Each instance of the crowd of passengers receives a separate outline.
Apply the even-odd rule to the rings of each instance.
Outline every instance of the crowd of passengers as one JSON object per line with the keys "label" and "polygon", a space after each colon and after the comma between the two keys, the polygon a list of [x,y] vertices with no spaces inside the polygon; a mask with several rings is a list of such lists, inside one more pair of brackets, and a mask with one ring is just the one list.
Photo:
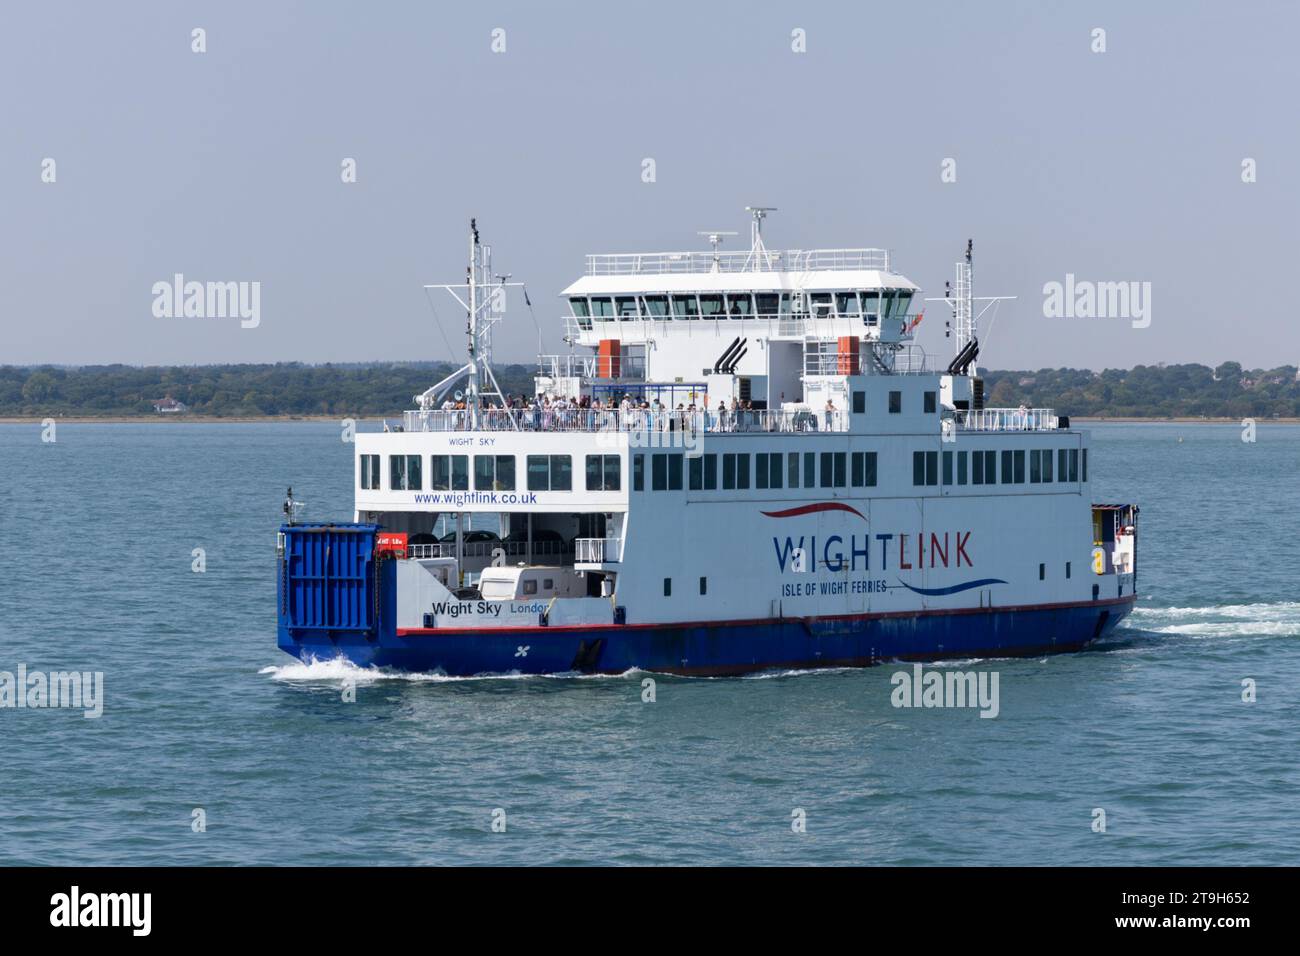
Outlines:
{"label": "crowd of passengers", "polygon": [[[507,398],[508,410],[482,402],[478,428],[482,430],[509,430],[513,428],[512,420],[525,430],[583,430],[674,431],[678,430],[733,431],[805,431],[836,427],[839,412],[830,401],[822,416],[807,412],[786,414],[757,409],[747,400],[722,401],[716,406],[679,403],[675,408],[656,398],[652,401],[627,394],[618,402],[611,396],[603,402],[585,395],[577,400],[547,395],[536,397],[520,395]],[[447,399],[441,406],[446,425],[457,431],[470,428],[466,401]]]}

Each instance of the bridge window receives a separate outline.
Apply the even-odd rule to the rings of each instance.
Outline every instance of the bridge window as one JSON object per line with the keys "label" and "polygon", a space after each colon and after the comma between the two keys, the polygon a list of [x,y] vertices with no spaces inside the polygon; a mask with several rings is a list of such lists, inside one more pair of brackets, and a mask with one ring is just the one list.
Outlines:
{"label": "bridge window", "polygon": [[457,491],[468,490],[468,456],[462,455],[451,456],[443,455],[432,455],[430,461],[430,490],[453,490]]}
{"label": "bridge window", "polygon": [[908,311],[912,297],[911,293],[899,292],[894,296],[893,310],[889,317],[896,318],[902,318]]}
{"label": "bridge window", "polygon": [[421,455],[389,455],[390,475],[389,490],[421,490]]}
{"label": "bridge window", "polygon": [[527,482],[528,490],[541,491],[572,491],[572,460],[570,455],[528,455],[527,460]]}
{"label": "bridge window", "polygon": [[360,488],[368,490],[376,490],[380,488],[380,456],[376,454],[362,454],[360,458]]}
{"label": "bridge window", "polygon": [[586,455],[586,490],[603,491],[619,491],[621,486],[620,475],[620,455]]}
{"label": "bridge window", "polygon": [[835,295],[837,312],[840,316],[855,315],[859,312],[857,292],[840,292]]}
{"label": "bridge window", "polygon": [[614,313],[612,299],[607,297],[591,297],[591,306],[592,316],[596,318],[608,319],[613,317]]}
{"label": "bridge window", "polygon": [[577,317],[582,318],[590,317],[590,311],[588,302],[585,297],[570,297],[570,302],[573,314]]}
{"label": "bridge window", "polygon": [[647,314],[652,318],[667,318],[669,315],[669,308],[668,297],[665,295],[644,296],[644,301]]}
{"label": "bridge window", "polygon": [[474,490],[494,491],[515,490],[515,459],[513,455],[475,455],[474,460]]}
{"label": "bridge window", "polygon": [[756,295],[757,305],[757,315],[770,317],[778,315],[780,296],[775,293],[759,293]]}
{"label": "bridge window", "polygon": [[830,317],[832,309],[832,295],[828,292],[823,293],[813,293],[811,297],[811,310],[814,318]]}
{"label": "bridge window", "polygon": [[636,298],[633,296],[622,296],[615,299],[618,319],[624,321],[638,317],[638,310]]}
{"label": "bridge window", "polygon": [[729,316],[733,318],[741,318],[750,316],[752,313],[752,302],[751,297],[748,293],[742,294],[738,294],[732,293],[727,295],[728,306],[727,308]]}
{"label": "bridge window", "polygon": [[723,296],[719,294],[699,295],[700,309],[700,314],[702,318],[709,319],[717,318],[725,315],[723,307]]}
{"label": "bridge window", "polygon": [[877,325],[880,315],[880,296],[879,292],[873,291],[865,291],[861,293],[861,304],[865,319],[867,325]]}
{"label": "bridge window", "polygon": [[700,313],[699,306],[695,295],[678,294],[672,296],[673,315],[674,319],[697,319]]}

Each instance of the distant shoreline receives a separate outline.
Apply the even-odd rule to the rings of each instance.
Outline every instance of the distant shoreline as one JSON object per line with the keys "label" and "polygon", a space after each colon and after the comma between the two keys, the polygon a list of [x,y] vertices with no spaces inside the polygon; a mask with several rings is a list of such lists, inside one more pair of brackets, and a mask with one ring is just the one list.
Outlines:
{"label": "distant shoreline", "polygon": [[[354,416],[318,415],[250,416],[246,417],[209,416],[188,414],[171,416],[65,416],[0,417],[0,424],[40,424],[48,417],[61,424],[121,424],[154,423],[167,425],[184,423],[229,424],[311,422],[332,422],[341,424],[344,418],[351,417],[358,421],[382,421],[386,418],[401,424],[401,414],[395,413],[389,416],[377,415]],[[1069,415],[1070,423],[1163,424],[1227,424],[1240,425],[1244,419],[1236,417],[1143,417],[1079,416]],[[1300,418],[1296,417],[1256,418],[1256,424],[1299,424]]]}

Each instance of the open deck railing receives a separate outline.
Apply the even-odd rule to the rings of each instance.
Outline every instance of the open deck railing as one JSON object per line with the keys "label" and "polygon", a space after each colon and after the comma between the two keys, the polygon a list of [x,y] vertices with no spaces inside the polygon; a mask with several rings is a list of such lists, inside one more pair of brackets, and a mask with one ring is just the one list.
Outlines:
{"label": "open deck railing", "polygon": [[[695,433],[848,431],[848,414],[843,410],[728,410],[688,411],[641,409],[542,408],[538,409],[487,409],[479,413],[477,431],[603,432],[668,433],[678,431]],[[418,432],[471,431],[470,413],[465,410],[411,410],[404,413],[404,430]]]}
{"label": "open deck railing", "polygon": [[890,271],[890,254],[888,250],[875,248],[790,250],[772,250],[756,257],[749,251],[722,252],[688,251],[647,253],[593,254],[586,256],[586,276],[600,276],[707,273],[711,272],[732,273],[752,271],[862,271],[867,270]]}
{"label": "open deck railing", "polygon": [[587,564],[615,563],[619,562],[622,542],[620,538],[612,537],[604,538],[576,538],[575,543],[575,564]]}
{"label": "open deck railing", "polygon": [[954,416],[958,430],[973,431],[1045,431],[1056,430],[1059,426],[1059,419],[1053,409],[1043,408],[984,408],[984,409],[956,412]]}

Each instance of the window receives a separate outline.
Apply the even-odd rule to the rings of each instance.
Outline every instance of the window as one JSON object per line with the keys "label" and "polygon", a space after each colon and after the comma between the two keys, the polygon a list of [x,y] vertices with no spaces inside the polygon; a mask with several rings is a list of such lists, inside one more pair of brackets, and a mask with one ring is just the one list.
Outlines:
{"label": "window", "polygon": [[699,297],[701,316],[707,319],[725,317],[723,309],[723,296],[719,294],[701,295]]}
{"label": "window", "polygon": [[617,317],[621,321],[637,318],[637,302],[635,297],[631,296],[620,296],[615,298],[615,302]]}
{"label": "window", "polygon": [[1012,483],[1013,477],[1013,455],[1011,450],[1003,450],[1001,454],[1002,483]]}
{"label": "window", "polygon": [[723,457],[723,489],[747,489],[750,485],[750,457],[748,453],[725,453]]}
{"label": "window", "polygon": [[1057,479],[1060,483],[1068,480],[1068,450],[1064,449],[1059,449],[1057,458],[1058,472]]}
{"label": "window", "polygon": [[1082,482],[1088,482],[1088,471],[1087,467],[1088,455],[1088,449],[1084,448],[1082,451]]}
{"label": "window", "polygon": [[490,455],[475,455],[474,460],[474,490],[515,490],[515,458],[511,455],[496,456]]}
{"label": "window", "polygon": [[781,489],[783,482],[783,471],[782,467],[783,457],[782,453],[757,453],[755,460],[755,487],[759,489]]}
{"label": "window", "polygon": [[468,466],[468,455],[433,455],[430,459],[430,490],[452,490],[459,491],[468,490],[469,485]]}
{"label": "window", "polygon": [[717,454],[709,454],[704,456],[704,490],[716,490],[718,486],[717,463]]}
{"label": "window", "polygon": [[694,491],[703,490],[703,456],[698,456],[693,458],[689,458],[687,469],[688,489]]}
{"label": "window", "polygon": [[360,488],[370,490],[376,490],[380,488],[380,456],[376,454],[362,454],[360,458]]}
{"label": "window", "polygon": [[777,293],[756,293],[757,307],[757,311],[760,316],[774,316],[778,314],[779,296]]}
{"label": "window", "polygon": [[1068,580],[1071,576],[1071,562],[1066,562],[1065,569],[1065,576]]}
{"label": "window", "polygon": [[570,455],[528,455],[527,460],[527,490],[554,491],[572,491],[572,464]]}
{"label": "window", "polygon": [[699,317],[699,307],[695,295],[678,294],[672,296],[673,317],[677,319],[695,319]]}
{"label": "window", "polygon": [[859,414],[865,413],[866,409],[866,396],[864,391],[854,391],[852,394],[852,413]]}
{"label": "window", "polygon": [[1077,482],[1079,479],[1079,449],[1069,449],[1069,482]]}
{"label": "window", "polygon": [[938,485],[938,453],[933,451],[915,451],[913,455],[913,485]]}
{"label": "window", "polygon": [[968,452],[964,451],[957,452],[957,483],[959,486],[968,484]]}
{"label": "window", "polygon": [[758,489],[767,489],[769,486],[769,476],[768,463],[769,455],[765,453],[757,453],[755,457],[755,487]]}
{"label": "window", "polygon": [[679,491],[683,489],[683,456],[679,454],[672,454],[668,456],[668,490]]}
{"label": "window", "polygon": [[421,455],[390,455],[389,459],[390,465],[390,490],[421,490]]}
{"label": "window", "polygon": [[890,414],[897,414],[901,412],[901,391],[890,391],[888,398],[888,410]]}
{"label": "window", "polygon": [[671,578],[665,578],[663,581],[663,592],[665,597],[671,597]]}
{"label": "window", "polygon": [[570,302],[573,313],[576,317],[585,318],[590,315],[588,303],[585,297],[571,297]]}
{"label": "window", "polygon": [[616,491],[620,490],[621,484],[620,477],[620,456],[616,454],[608,455],[586,455],[586,490]]}
{"label": "window", "polygon": [[536,579],[527,579],[522,582],[523,586],[522,590],[524,595],[536,595],[538,590],[538,585]]}
{"label": "window", "polygon": [[973,451],[972,456],[972,484],[996,484],[996,451]]}
{"label": "window", "polygon": [[1016,450],[1014,453],[1014,479],[1015,483],[1021,484],[1025,483],[1025,450]]}
{"label": "window", "polygon": [[942,454],[942,483],[945,487],[953,484],[953,460],[954,454],[950,451],[944,451]]}
{"label": "window", "polygon": [[1041,563],[1039,565],[1039,581],[1045,580],[1045,564]]}
{"label": "window", "polygon": [[846,487],[847,483],[847,453],[843,452],[836,452],[833,456],[833,461],[834,487],[841,488]]}
{"label": "window", "polygon": [[808,488],[812,488],[816,486],[816,455],[812,452],[804,452],[804,462],[803,487]]}
{"label": "window", "polygon": [[1049,483],[1053,481],[1053,457],[1051,449],[1046,449],[1041,452],[1043,473],[1042,482]]}
{"label": "window", "polygon": [[840,292],[835,295],[837,313],[841,316],[855,315],[859,312],[857,297],[857,293],[853,292]]}
{"label": "window", "polygon": [[703,576],[699,578],[699,592],[702,596],[707,594],[707,578]]}
{"label": "window", "polygon": [[788,455],[788,486],[793,489],[799,488],[799,460],[800,456],[798,452],[790,452]]}
{"label": "window", "polygon": [[593,297],[591,301],[592,315],[595,317],[608,319],[613,317],[613,306],[611,297]]}
{"label": "window", "polygon": [[1030,483],[1041,483],[1042,479],[1041,475],[1040,450],[1031,450],[1029,455],[1030,459]]}
{"label": "window", "polygon": [[727,311],[730,318],[745,318],[750,316],[752,312],[751,296],[747,293],[741,294],[737,293],[727,294],[727,300],[728,304]]}
{"label": "window", "polygon": [[828,488],[832,486],[833,474],[832,453],[828,452],[821,452],[820,470],[821,480],[820,487]]}
{"label": "window", "polygon": [[650,318],[663,319],[668,317],[668,297],[665,295],[649,295],[644,297],[645,307]]}
{"label": "window", "polygon": [[668,472],[667,460],[669,456],[666,454],[654,454],[652,457],[652,490],[657,491],[667,490],[667,470]]}
{"label": "window", "polygon": [[644,491],[644,454],[635,454],[633,460],[633,491]]}
{"label": "window", "polygon": [[851,462],[851,483],[853,487],[872,487],[876,486],[877,452],[853,452]]}
{"label": "window", "polygon": [[935,391],[925,391],[923,394],[923,411],[927,414],[932,414],[936,412],[937,404],[937,397]]}

